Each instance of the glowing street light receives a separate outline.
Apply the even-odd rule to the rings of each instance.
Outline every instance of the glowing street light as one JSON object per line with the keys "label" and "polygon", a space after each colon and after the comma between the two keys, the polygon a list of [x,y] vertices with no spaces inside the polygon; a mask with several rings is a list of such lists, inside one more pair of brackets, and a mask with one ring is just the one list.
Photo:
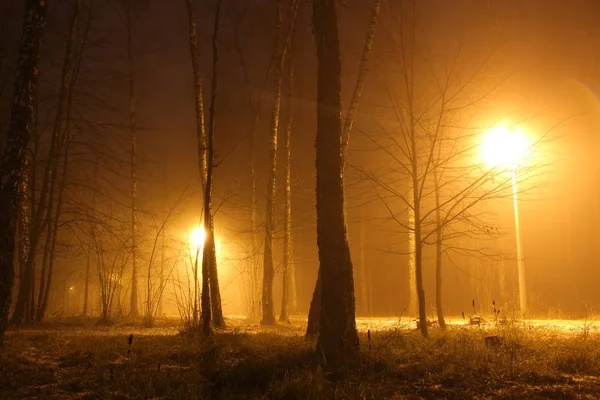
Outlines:
{"label": "glowing street light", "polygon": [[206,238],[206,233],[203,227],[199,227],[194,229],[191,233],[189,238],[190,244],[194,245],[194,247],[198,250],[202,248],[203,248]]}
{"label": "glowing street light", "polygon": [[516,238],[519,297],[520,312],[524,316],[527,311],[526,286],[520,229],[518,207],[518,202],[516,176],[516,170],[523,162],[528,152],[530,145],[526,135],[515,127],[499,126],[486,132],[481,148],[481,155],[484,161],[492,168],[496,167],[510,169],[512,177],[512,188]]}

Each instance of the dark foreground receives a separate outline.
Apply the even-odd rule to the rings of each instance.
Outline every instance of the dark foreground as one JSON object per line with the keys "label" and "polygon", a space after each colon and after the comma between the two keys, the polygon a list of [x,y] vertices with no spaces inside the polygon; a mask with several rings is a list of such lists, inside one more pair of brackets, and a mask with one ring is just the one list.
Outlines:
{"label": "dark foreground", "polygon": [[[314,343],[303,340],[301,324],[267,329],[230,321],[230,328],[208,339],[179,335],[174,327],[146,329],[134,326],[103,327],[51,326],[9,332],[0,368],[0,399],[378,399],[600,399],[600,335],[586,326],[563,334],[559,330],[529,325],[491,326],[487,328],[454,325],[446,332],[433,329],[431,338],[424,340],[414,331],[400,325],[373,332],[369,341],[365,332],[361,336],[361,369],[342,379],[333,380],[320,369],[314,351]],[[502,343],[485,342],[485,335],[502,336]],[[133,341],[128,355],[128,336],[132,333]]]}

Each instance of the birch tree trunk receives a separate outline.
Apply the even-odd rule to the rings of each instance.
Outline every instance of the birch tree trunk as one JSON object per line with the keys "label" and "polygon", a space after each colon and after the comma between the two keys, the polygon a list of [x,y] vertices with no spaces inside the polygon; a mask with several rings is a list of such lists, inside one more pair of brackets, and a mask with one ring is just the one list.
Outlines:
{"label": "birch tree trunk", "polygon": [[[374,38],[375,30],[378,23],[378,19],[382,0],[376,0],[372,11],[372,15],[364,45],[357,80],[345,121],[341,141],[342,145],[341,149],[342,155],[342,173],[343,173],[347,156],[347,150],[356,113],[362,94],[362,89],[367,72],[368,61]],[[320,317],[320,311],[312,307],[320,307],[320,273],[318,273],[317,281],[310,306],[308,320],[307,329],[305,337],[308,338],[318,333],[319,325],[317,321]]]}
{"label": "birch tree trunk", "polygon": [[314,0],[313,5],[313,18],[318,70],[317,97],[316,180],[317,240],[319,252],[321,287],[321,300],[320,327],[317,345],[317,350],[325,367],[330,371],[337,371],[346,367],[355,365],[359,356],[359,350],[355,319],[355,307],[353,273],[344,216],[343,163],[341,144],[342,135],[341,106],[341,63],[335,2],[328,0]]}
{"label": "birch tree trunk", "polygon": [[9,309],[11,302],[14,271],[13,264],[14,260],[15,240],[19,206],[19,189],[21,185],[22,173],[26,165],[26,153],[29,141],[32,134],[37,92],[39,58],[47,7],[45,0],[27,0],[18,61],[18,68],[15,82],[7,140],[0,164],[0,207],[3,211],[0,215],[0,351],[3,347],[4,333],[7,325]]}
{"label": "birch tree trunk", "polygon": [[443,281],[442,276],[442,255],[443,231],[440,204],[440,191],[441,183],[438,175],[437,166],[435,166],[433,171],[434,175],[435,191],[435,199],[436,235],[436,251],[435,255],[436,267],[435,271],[436,291],[436,311],[440,328],[445,329],[446,325],[443,309],[442,284]]}
{"label": "birch tree trunk", "polygon": [[129,126],[131,142],[131,208],[131,247],[132,269],[131,287],[130,310],[129,318],[134,319],[139,318],[138,299],[137,258],[137,188],[136,165],[137,140],[136,135],[136,129],[135,88],[133,70],[133,60],[132,37],[133,26],[132,15],[132,5],[131,0],[128,0],[126,5],[127,45],[128,71],[129,95]]}
{"label": "birch tree trunk", "polygon": [[288,64],[289,62],[288,81],[287,110],[288,114],[285,136],[285,181],[284,204],[284,245],[283,276],[282,301],[281,312],[279,320],[284,322],[289,320],[289,311],[291,299],[291,286],[293,280],[291,274],[294,272],[291,266],[292,262],[292,252],[291,243],[292,239],[291,224],[291,215],[292,211],[291,204],[291,137],[292,125],[294,70],[291,48],[289,51]]}
{"label": "birch tree trunk", "polygon": [[278,139],[282,81],[282,71],[283,23],[283,0],[277,0],[277,16],[276,20],[277,40],[275,53],[274,86],[273,90],[274,102],[271,118],[271,135],[269,153],[269,176],[267,184],[267,201],[265,219],[265,236],[263,269],[262,304],[262,313],[261,324],[266,325],[273,325],[275,322],[273,298],[273,281],[274,277],[273,252],[273,232],[275,221],[275,212],[277,165]]}
{"label": "birch tree trunk", "polygon": [[[203,279],[202,286],[207,285],[211,290],[202,290],[201,296],[210,295],[209,302],[212,311],[211,320],[217,328],[225,325],[222,308],[218,277],[216,250],[215,244],[209,245],[209,241],[214,239],[214,231],[207,232],[214,229],[214,224],[212,216],[210,216],[211,225],[207,224],[207,214],[211,214],[211,208],[206,206],[211,204],[212,176],[209,189],[209,171],[212,175],[212,151],[208,142],[212,140],[209,136],[214,135],[214,103],[216,99],[218,63],[218,30],[220,22],[220,0],[217,1],[213,31],[212,47],[213,51],[211,97],[211,105],[208,124],[208,136],[205,123],[203,91],[200,57],[197,40],[197,32],[195,15],[192,0],[186,0],[191,57],[194,76],[196,103],[196,119],[198,146],[199,167],[204,201],[204,228],[206,232],[205,246],[203,250],[202,269]],[[206,273],[204,272],[205,264],[205,259],[209,262]],[[204,308],[204,297],[201,301]],[[203,316],[205,312],[203,308]]]}

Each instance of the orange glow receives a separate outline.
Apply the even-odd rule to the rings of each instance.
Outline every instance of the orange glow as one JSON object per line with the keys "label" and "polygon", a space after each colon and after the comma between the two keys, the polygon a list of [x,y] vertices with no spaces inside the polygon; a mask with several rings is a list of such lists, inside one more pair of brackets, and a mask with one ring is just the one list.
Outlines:
{"label": "orange glow", "polygon": [[206,233],[203,227],[198,227],[191,232],[189,240],[190,240],[190,244],[191,244],[196,248],[202,248],[206,239]]}
{"label": "orange glow", "polygon": [[484,162],[490,167],[504,167],[513,169],[522,163],[528,152],[530,145],[528,138],[523,131],[514,127],[500,126],[486,131],[481,148],[481,156]]}

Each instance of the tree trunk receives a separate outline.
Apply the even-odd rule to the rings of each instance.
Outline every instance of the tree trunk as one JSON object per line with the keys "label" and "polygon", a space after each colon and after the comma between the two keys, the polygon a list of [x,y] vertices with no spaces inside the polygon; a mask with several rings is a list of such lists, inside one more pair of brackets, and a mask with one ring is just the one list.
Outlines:
{"label": "tree trunk", "polygon": [[135,121],[136,117],[134,88],[133,63],[132,36],[133,25],[132,16],[132,5],[131,0],[126,3],[127,41],[128,73],[129,90],[130,118],[131,156],[131,245],[132,269],[131,288],[130,311],[129,317],[136,320],[139,316],[138,303],[137,258],[137,188],[136,165],[136,153],[137,145]]}
{"label": "tree trunk", "polygon": [[[367,69],[369,57],[373,42],[382,0],[376,0],[372,11],[372,15],[364,45],[356,84],[353,93],[349,108],[346,115],[341,141],[342,145],[341,149],[342,155],[342,172],[344,171],[347,155],[347,151],[354,120],[362,94],[362,90],[368,69]],[[318,274],[317,282],[314,290],[309,313],[306,336],[307,338],[317,334],[319,323],[310,317],[318,317],[321,313],[317,310],[313,310],[313,306],[320,306],[320,301],[314,301],[320,297],[320,287],[319,278],[320,274]]]}
{"label": "tree trunk", "polygon": [[70,31],[67,41],[62,73],[55,120],[53,126],[48,160],[42,184],[41,191],[30,229],[30,246],[24,271],[19,283],[19,292],[11,321],[17,325],[22,321],[33,322],[35,311],[34,297],[35,263],[37,249],[40,240],[51,219],[53,211],[53,201],[58,171],[58,162],[60,150],[60,139],[68,108],[67,101],[73,66],[74,61],[80,2],[77,0],[70,24]]}
{"label": "tree trunk", "polygon": [[291,295],[292,275],[293,271],[291,266],[292,260],[292,249],[291,245],[292,237],[291,214],[292,210],[291,205],[291,141],[292,121],[293,97],[294,71],[292,53],[292,49],[288,49],[288,58],[289,68],[288,73],[287,122],[285,134],[285,181],[284,204],[284,245],[283,276],[282,301],[281,312],[279,320],[284,322],[289,320],[289,311],[291,299]]}
{"label": "tree trunk", "polygon": [[46,13],[46,1],[40,0],[28,0],[26,6],[26,12],[24,21],[18,60],[18,67],[14,90],[7,140],[0,165],[0,207],[4,210],[0,214],[0,350],[3,347],[4,332],[7,326],[9,309],[11,302],[14,273],[13,265],[14,261],[15,237],[19,206],[19,189],[21,185],[22,173],[26,165],[26,153],[30,137],[33,131],[34,111],[37,93],[38,69],[40,50]]}
{"label": "tree trunk", "polygon": [[86,265],[85,280],[84,297],[83,316],[88,316],[89,300],[90,268],[91,264],[92,242],[94,241],[95,229],[95,219],[96,190],[98,179],[98,164],[99,160],[97,156],[95,156],[94,170],[93,189],[91,209],[91,219],[89,229],[89,241],[86,252]]}
{"label": "tree trunk", "polygon": [[412,178],[413,210],[414,210],[415,256],[415,281],[418,303],[418,325],[423,337],[428,337],[428,331],[425,302],[425,296],[423,280],[422,261],[422,241],[420,199],[419,178],[417,161],[418,162],[415,133],[414,128],[415,121],[413,116],[412,103],[409,103],[411,133],[410,134]]}
{"label": "tree trunk", "polygon": [[[212,211],[205,206],[211,203],[208,182],[208,176],[209,168],[212,174],[211,158],[213,149],[208,149],[211,138],[207,138],[204,116],[204,105],[201,66],[197,40],[197,30],[192,0],[186,0],[191,56],[194,75],[196,103],[196,118],[198,145],[199,166],[204,199],[204,218],[205,222],[204,229],[214,229],[214,223],[206,224],[206,214]],[[207,246],[209,236],[214,238],[214,232],[206,232],[207,242],[204,247],[210,252],[202,251],[208,256],[207,277],[210,288],[210,302],[213,313],[214,323],[216,327],[224,326],[224,321],[218,279],[217,259],[215,245]],[[208,136],[213,135],[214,125],[214,103],[216,99],[218,55],[218,30],[220,22],[220,0],[217,1],[215,18],[213,30],[213,57],[211,97],[211,106],[208,124],[209,128]],[[205,256],[203,256],[202,264],[203,272],[203,287],[204,281]],[[202,297],[205,291],[203,289]]]}
{"label": "tree trunk", "polygon": [[307,324],[307,329],[305,335],[305,339],[310,339],[318,336],[319,332],[320,321],[321,307],[321,275],[320,277],[321,269],[319,265],[318,275],[315,287],[310,305]]}
{"label": "tree trunk", "polygon": [[383,0],[376,0],[373,8],[370,22],[363,48],[358,74],[357,80],[348,110],[345,119],[342,140],[342,169],[344,169],[346,164],[347,154],[353,124],[360,100],[362,96],[362,91],[368,70],[368,64],[370,52],[373,44],[376,28],[378,23],[381,6]]}
{"label": "tree trunk", "polygon": [[437,165],[434,169],[435,192],[436,220],[436,253],[435,257],[436,263],[435,277],[436,285],[436,311],[440,328],[445,329],[446,325],[443,310],[442,285],[442,255],[443,233],[440,204],[440,181],[438,180]]}
{"label": "tree trunk", "polygon": [[[207,230],[207,241],[204,248],[202,264],[203,280],[202,304],[203,326],[203,331],[205,335],[210,334],[210,321],[213,317],[213,324],[217,327],[225,326],[222,310],[220,292],[218,282],[217,262],[214,229],[214,221],[212,211],[212,205],[211,201],[212,197],[213,173],[214,165],[213,160],[214,148],[215,112],[217,92],[218,73],[218,38],[220,22],[221,0],[217,0],[213,30],[212,47],[213,52],[211,90],[211,97],[209,113],[206,156],[207,168],[205,197],[204,208],[204,225]],[[208,274],[208,281],[210,293],[210,306],[211,310],[207,309],[206,298],[206,279],[204,279],[204,274]]]}
{"label": "tree trunk", "polygon": [[273,96],[274,94],[274,102],[271,119],[271,137],[269,153],[269,176],[267,184],[267,201],[265,219],[265,235],[263,271],[262,304],[262,315],[261,324],[266,325],[273,325],[275,322],[273,298],[273,283],[274,277],[273,252],[273,232],[275,221],[276,184],[277,172],[278,134],[279,128],[282,78],[283,16],[283,0],[277,0],[277,17],[276,21],[277,39],[275,54],[274,83]]}
{"label": "tree trunk", "polygon": [[[409,284],[409,293],[408,314],[411,318],[417,315],[418,303],[416,276],[416,249],[415,232],[416,230],[414,209],[409,207],[408,212],[408,224],[409,228],[408,233],[408,252]],[[411,188],[410,197],[415,190]]]}
{"label": "tree trunk", "polygon": [[221,297],[219,285],[215,239],[214,226],[214,217],[212,214],[212,192],[213,172],[214,166],[213,162],[214,146],[215,114],[218,78],[218,66],[219,56],[218,47],[220,20],[221,0],[217,0],[216,5],[212,42],[212,68],[211,91],[211,99],[209,113],[207,145],[207,183],[205,197],[205,222],[208,215],[210,222],[208,226],[210,232],[209,239],[211,242],[209,247],[210,253],[209,273],[210,293],[213,323],[215,327],[224,327],[225,323],[222,308]]}
{"label": "tree trunk", "polygon": [[352,265],[345,226],[341,142],[342,137],[341,114],[341,65],[337,19],[334,1],[328,0],[314,0],[313,5],[313,18],[318,67],[317,102],[316,181],[317,241],[319,252],[321,287],[321,303],[320,326],[317,349],[322,357],[322,362],[329,371],[337,371],[342,368],[354,365],[358,360],[359,350],[355,319],[355,303]]}
{"label": "tree trunk", "polygon": [[367,285],[368,287],[367,278],[367,268],[365,260],[365,230],[364,213],[360,223],[360,240],[359,244],[360,248],[360,272],[359,277],[360,284],[361,312],[364,315],[369,315],[368,308],[369,310],[368,304]]}
{"label": "tree trunk", "polygon": [[53,219],[52,236],[49,258],[48,271],[45,288],[40,287],[40,293],[43,291],[44,295],[38,306],[38,309],[36,317],[38,321],[42,321],[44,319],[48,304],[49,295],[51,287],[56,245],[60,218],[63,201],[63,195],[67,173],[68,163],[69,139],[66,139],[65,147],[64,164],[62,174],[62,183],[59,188],[56,211]]}

